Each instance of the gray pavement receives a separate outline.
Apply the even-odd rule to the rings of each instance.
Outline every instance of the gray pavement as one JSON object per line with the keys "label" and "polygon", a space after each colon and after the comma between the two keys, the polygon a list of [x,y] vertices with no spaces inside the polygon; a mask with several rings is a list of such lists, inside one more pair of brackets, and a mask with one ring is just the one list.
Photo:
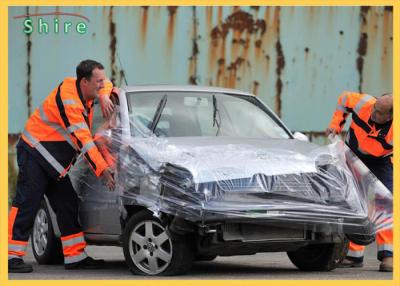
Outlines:
{"label": "gray pavement", "polygon": [[69,279],[86,280],[84,279],[104,280],[166,279],[199,280],[211,279],[212,280],[226,279],[283,280],[341,280],[345,279],[366,280],[392,280],[392,273],[383,273],[378,271],[379,263],[376,258],[376,245],[371,245],[367,248],[364,266],[363,268],[349,269],[338,269],[328,272],[306,272],[298,270],[290,261],[285,253],[262,253],[255,255],[245,256],[219,257],[213,261],[209,262],[195,262],[192,268],[186,275],[170,277],[156,277],[136,276],[131,274],[126,265],[123,257],[122,248],[117,247],[99,246],[91,246],[87,247],[88,254],[96,258],[101,258],[106,260],[106,264],[105,269],[99,270],[64,270],[63,265],[40,265],[35,262],[30,246],[25,261],[32,264],[34,269],[34,273],[24,274],[9,274],[9,280],[26,279],[42,280],[47,279],[62,280]]}

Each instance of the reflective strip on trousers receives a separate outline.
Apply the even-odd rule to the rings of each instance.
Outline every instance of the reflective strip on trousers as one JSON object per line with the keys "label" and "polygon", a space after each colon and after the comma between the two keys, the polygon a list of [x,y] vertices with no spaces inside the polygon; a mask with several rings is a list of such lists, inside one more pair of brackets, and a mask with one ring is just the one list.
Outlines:
{"label": "reflective strip on trousers", "polygon": [[74,125],[72,125],[67,128],[70,133],[71,133],[79,129],[86,129],[90,130],[89,129],[86,123],[82,122]]}
{"label": "reflective strip on trousers", "polygon": [[49,121],[43,109],[43,105],[39,107],[39,112],[41,120],[46,124],[55,129],[76,151],[78,149],[72,141],[68,134],[63,127],[55,123]]}
{"label": "reflective strip on trousers", "polygon": [[8,246],[8,251],[22,252],[26,252],[27,246],[28,245],[22,245],[9,243]]}
{"label": "reflective strip on trousers", "polygon": [[391,244],[381,244],[383,245],[378,245],[378,251],[389,251],[393,252],[393,245]]}
{"label": "reflective strip on trousers", "polygon": [[349,257],[359,258],[364,256],[364,251],[357,251],[349,250],[347,254],[348,258]]}
{"label": "reflective strip on trousers", "polygon": [[95,146],[95,143],[92,141],[91,141],[87,143],[81,148],[81,153],[84,154],[90,149]]}
{"label": "reflective strip on trousers", "polygon": [[64,257],[64,263],[66,264],[75,263],[81,261],[87,257],[87,254],[84,252],[81,253],[77,255]]}
{"label": "reflective strip on trousers", "polygon": [[354,112],[358,114],[362,107],[370,100],[374,98],[375,97],[369,96],[371,95],[367,95],[361,99],[357,104],[354,109]]}
{"label": "reflective strip on trousers", "polygon": [[9,243],[8,248],[8,259],[15,258],[21,258],[26,254],[27,244],[24,245],[18,244]]}
{"label": "reflective strip on trousers", "polygon": [[83,236],[79,236],[79,237],[72,238],[67,240],[62,240],[62,244],[63,248],[66,247],[72,246],[79,243],[85,242],[85,240]]}
{"label": "reflective strip on trousers", "polygon": [[61,174],[63,173],[65,169],[49,152],[44,148],[42,144],[41,144],[26,130],[24,130],[23,133],[32,143],[34,146],[39,152],[51,165],[53,167]]}

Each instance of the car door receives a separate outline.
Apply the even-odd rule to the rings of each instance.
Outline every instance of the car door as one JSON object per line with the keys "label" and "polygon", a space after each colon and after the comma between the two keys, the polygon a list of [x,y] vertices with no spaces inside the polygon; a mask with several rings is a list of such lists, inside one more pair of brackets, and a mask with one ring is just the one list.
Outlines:
{"label": "car door", "polygon": [[[120,216],[119,208],[117,203],[118,197],[117,192],[108,190],[102,180],[96,176],[84,159],[80,158],[71,171],[71,180],[81,200],[79,212],[80,220],[83,230],[87,234],[102,234],[117,235],[121,233]],[[91,129],[93,136],[95,132],[104,122],[102,117],[100,104],[96,103],[94,106],[93,125]]]}

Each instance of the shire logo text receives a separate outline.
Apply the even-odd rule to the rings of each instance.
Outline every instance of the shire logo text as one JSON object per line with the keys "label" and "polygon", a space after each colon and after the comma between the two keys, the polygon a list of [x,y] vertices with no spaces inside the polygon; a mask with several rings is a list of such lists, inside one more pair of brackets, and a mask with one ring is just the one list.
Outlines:
{"label": "shire logo text", "polygon": [[[37,31],[38,34],[45,35],[52,33],[57,34],[61,33],[66,34],[75,33],[83,35],[87,33],[89,20],[88,18],[80,14],[59,12],[55,11],[57,12],[43,13],[29,14],[14,16],[14,19],[25,18],[23,22],[23,32],[28,35],[32,34],[33,32]],[[60,20],[58,16],[66,16],[77,17],[85,20],[83,21]],[[54,16],[52,20],[46,16]]]}

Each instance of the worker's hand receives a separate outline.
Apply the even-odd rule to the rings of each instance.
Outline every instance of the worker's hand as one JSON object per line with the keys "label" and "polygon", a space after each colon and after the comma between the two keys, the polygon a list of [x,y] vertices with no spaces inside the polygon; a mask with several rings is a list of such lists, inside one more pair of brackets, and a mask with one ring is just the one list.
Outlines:
{"label": "worker's hand", "polygon": [[102,173],[102,178],[103,178],[106,185],[110,191],[113,191],[115,189],[115,185],[116,185],[114,177],[114,173],[111,167],[107,167]]}
{"label": "worker's hand", "polygon": [[114,95],[119,96],[119,88],[114,86],[112,89],[111,94],[116,94]]}
{"label": "worker's hand", "polygon": [[325,132],[326,136],[328,136],[332,134],[333,136],[338,134],[339,133],[335,130],[337,129],[331,128],[327,128]]}
{"label": "worker's hand", "polygon": [[100,98],[100,103],[103,116],[104,117],[102,118],[109,119],[114,110],[114,105],[108,95],[102,95]]}

